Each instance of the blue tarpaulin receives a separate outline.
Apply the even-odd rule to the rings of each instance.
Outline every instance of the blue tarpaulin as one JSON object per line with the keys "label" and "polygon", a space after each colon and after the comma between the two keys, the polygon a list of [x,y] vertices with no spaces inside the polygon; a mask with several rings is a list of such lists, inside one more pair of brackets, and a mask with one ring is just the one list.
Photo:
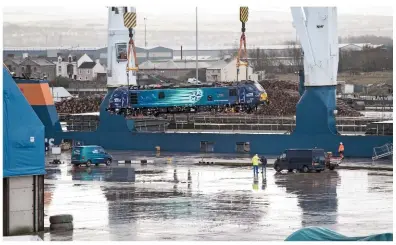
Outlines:
{"label": "blue tarpaulin", "polygon": [[3,177],[34,175],[41,175],[45,174],[44,126],[20,90],[7,70],[3,66]]}
{"label": "blue tarpaulin", "polygon": [[325,228],[319,227],[308,227],[299,230],[295,232],[288,237],[287,237],[285,241],[393,241],[393,233],[386,233],[355,237],[348,237]]}

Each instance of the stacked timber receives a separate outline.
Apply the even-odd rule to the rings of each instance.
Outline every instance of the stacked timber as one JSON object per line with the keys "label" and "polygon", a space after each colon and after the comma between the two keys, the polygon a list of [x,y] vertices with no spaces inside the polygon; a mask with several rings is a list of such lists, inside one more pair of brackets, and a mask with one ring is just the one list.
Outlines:
{"label": "stacked timber", "polygon": [[55,103],[56,109],[58,113],[64,113],[71,114],[78,113],[95,112],[99,111],[101,103],[102,102],[104,97],[101,95],[92,95],[94,96],[89,96],[77,98],[72,98],[63,100]]}
{"label": "stacked timber", "polygon": [[[298,90],[299,85],[297,81],[268,79],[260,82],[267,92],[270,102],[271,103],[259,109],[258,114],[270,116],[294,116],[296,112],[296,106],[300,98]],[[58,113],[77,113],[94,112],[99,111],[103,96],[97,95],[85,97],[69,99],[56,103],[56,106]],[[343,116],[352,117],[361,116],[361,114],[345,103],[339,100],[338,100],[337,104],[338,116]]]}
{"label": "stacked timber", "polygon": [[[259,83],[265,88],[269,99],[271,103],[259,109],[258,114],[264,115],[279,116],[292,116],[296,114],[296,106],[300,98],[298,90],[298,82],[294,81],[276,80],[264,80]],[[337,103],[338,116],[356,117],[361,115],[360,113],[342,101],[338,100]]]}
{"label": "stacked timber", "polygon": [[338,112],[337,114],[338,116],[353,117],[357,117],[362,116],[362,114],[354,109],[346,103],[345,102],[341,100],[337,100],[337,108]]}

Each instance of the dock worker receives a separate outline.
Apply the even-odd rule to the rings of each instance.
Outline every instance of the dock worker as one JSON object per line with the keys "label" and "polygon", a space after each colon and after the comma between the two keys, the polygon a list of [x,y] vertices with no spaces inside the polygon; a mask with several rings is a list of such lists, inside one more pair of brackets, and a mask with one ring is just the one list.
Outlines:
{"label": "dock worker", "polygon": [[338,150],[339,154],[342,160],[344,157],[344,146],[342,142],[340,142]]}
{"label": "dock worker", "polygon": [[260,173],[265,174],[267,164],[267,160],[265,156],[262,156],[260,159],[260,160],[262,164],[262,172]]}
{"label": "dock worker", "polygon": [[254,176],[258,176],[258,167],[260,159],[259,158],[258,154],[255,154],[252,159],[252,163],[253,167]]}

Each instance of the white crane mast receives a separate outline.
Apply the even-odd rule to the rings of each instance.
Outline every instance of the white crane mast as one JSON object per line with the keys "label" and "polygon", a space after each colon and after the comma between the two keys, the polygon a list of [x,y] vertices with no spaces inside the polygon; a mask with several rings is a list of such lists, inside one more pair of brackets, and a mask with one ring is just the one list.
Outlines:
{"label": "white crane mast", "polygon": [[291,7],[291,11],[293,19],[293,23],[299,37],[304,54],[304,60],[305,86],[333,86],[337,85],[337,76],[339,57],[338,46],[337,23],[337,11],[336,7]]}
{"label": "white crane mast", "polygon": [[[126,65],[127,67],[128,57],[130,67],[135,67],[135,61],[133,56],[128,56],[128,51],[129,31],[124,22],[124,13],[136,13],[136,9],[133,7],[108,7],[108,41],[107,64],[107,87],[113,88],[127,85],[136,85],[136,72],[132,71],[128,71],[129,79],[129,83],[128,80]],[[134,34],[135,30],[132,30],[133,35]]]}

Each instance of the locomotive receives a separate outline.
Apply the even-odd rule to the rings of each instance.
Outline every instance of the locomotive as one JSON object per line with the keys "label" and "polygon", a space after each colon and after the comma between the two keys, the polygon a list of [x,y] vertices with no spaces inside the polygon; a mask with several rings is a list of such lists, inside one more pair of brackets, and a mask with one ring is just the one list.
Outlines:
{"label": "locomotive", "polygon": [[143,88],[135,86],[125,86],[115,89],[109,100],[109,104],[107,111],[124,116],[149,115],[159,116],[160,114],[183,113],[194,113],[206,111],[211,111],[222,112],[227,110],[231,110],[235,112],[245,112],[250,113],[254,111],[258,106],[269,103],[266,91],[257,81],[246,80],[241,82],[224,84],[215,84],[206,86],[202,85],[191,85],[183,87],[177,86],[160,86],[152,88]]}

